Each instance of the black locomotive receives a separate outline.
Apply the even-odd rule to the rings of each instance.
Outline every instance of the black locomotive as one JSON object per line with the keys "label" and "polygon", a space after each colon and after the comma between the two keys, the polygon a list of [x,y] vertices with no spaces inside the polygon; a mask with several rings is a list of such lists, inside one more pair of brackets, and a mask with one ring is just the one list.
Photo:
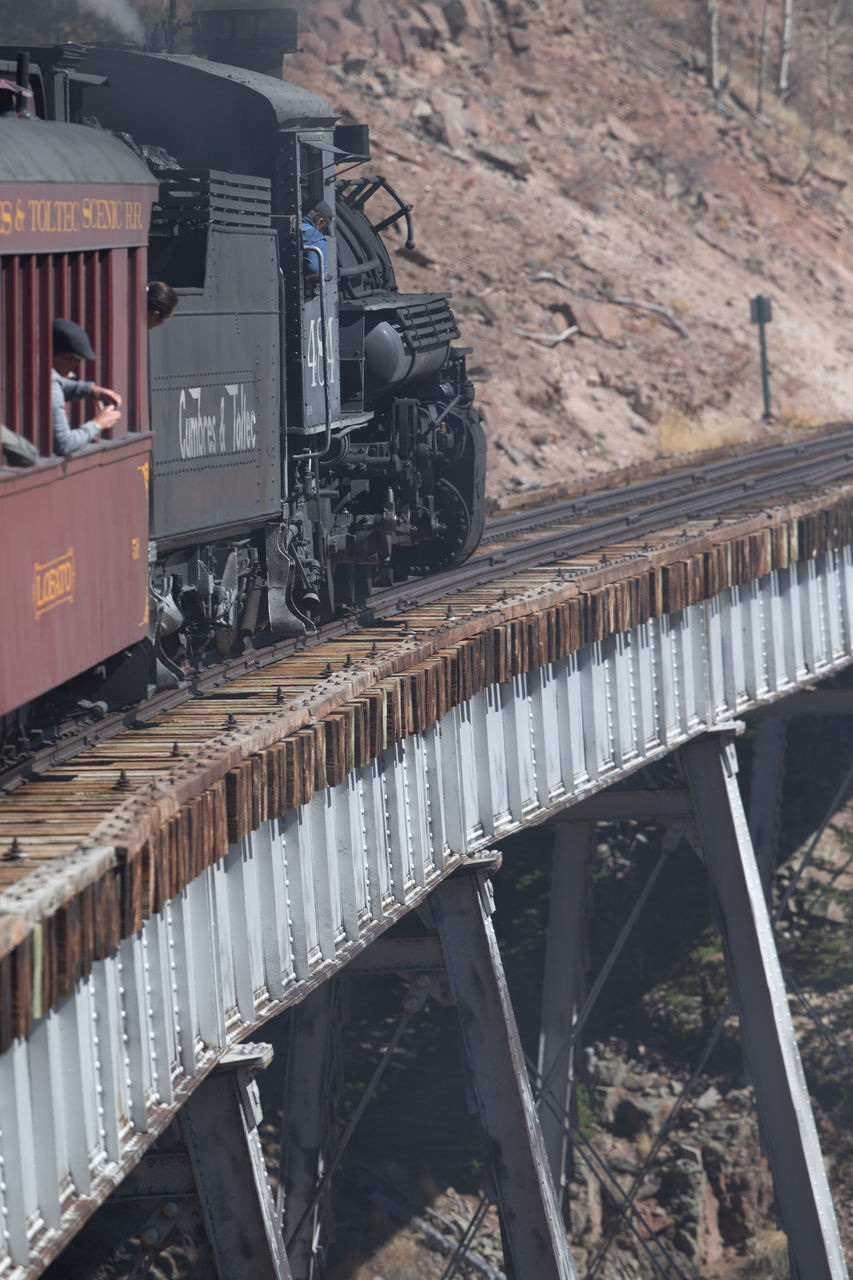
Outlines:
{"label": "black locomotive", "polygon": [[[232,654],[260,634],[302,634],[341,607],[362,608],[373,589],[461,562],[477,546],[484,520],[485,442],[455,325],[446,294],[401,294],[380,232],[399,221],[412,243],[411,211],[381,177],[352,177],[353,164],[370,159],[366,127],[340,124],[324,99],[265,72],[295,40],[295,19],[289,10],[207,11],[196,18],[197,54],[183,55],[116,48],[29,50],[47,117],[87,124],[114,145],[118,136],[144,160],[159,182],[148,243],[148,276],[170,282],[181,299],[175,317],[148,335],[153,445],[150,480],[150,632],[158,682],[169,684],[210,651]],[[302,241],[303,217],[323,200],[334,210],[324,261]]]}
{"label": "black locomotive", "polygon": [[[228,653],[265,618],[273,634],[305,631],[315,616],[363,603],[371,588],[461,561],[476,547],[482,529],[485,445],[462,353],[450,347],[458,333],[445,295],[400,295],[380,233],[394,218],[406,218],[411,241],[410,212],[380,178],[335,180],[336,166],[369,158],[366,128],[337,125],[331,107],[319,97],[256,69],[267,60],[281,65],[281,22],[291,17],[280,10],[197,14],[196,39],[205,52],[229,61],[98,49],[88,56],[85,69],[107,81],[82,93],[82,112],[139,147],[162,183],[149,241],[149,273],[172,284],[182,296],[177,316],[151,338],[153,452],[151,583],[157,648],[171,659],[198,655],[212,642]],[[335,210],[324,263],[304,250],[301,221],[323,200]],[[376,227],[370,222],[370,202],[383,188],[397,208]]]}

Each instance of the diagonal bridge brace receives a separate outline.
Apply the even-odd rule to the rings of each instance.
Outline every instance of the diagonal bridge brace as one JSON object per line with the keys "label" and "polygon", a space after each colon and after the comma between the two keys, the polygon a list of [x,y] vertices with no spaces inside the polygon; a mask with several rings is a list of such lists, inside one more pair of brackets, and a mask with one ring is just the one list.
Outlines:
{"label": "diagonal bridge brace", "polygon": [[774,1180],[778,1217],[788,1237],[792,1280],[848,1280],[837,1223],[768,910],[737,782],[733,726],[724,734],[710,734],[680,749],[680,761],[692,795],[705,861],[718,905],[729,978],[740,1015],[742,1040],[755,1085],[762,1134],[768,1150]]}

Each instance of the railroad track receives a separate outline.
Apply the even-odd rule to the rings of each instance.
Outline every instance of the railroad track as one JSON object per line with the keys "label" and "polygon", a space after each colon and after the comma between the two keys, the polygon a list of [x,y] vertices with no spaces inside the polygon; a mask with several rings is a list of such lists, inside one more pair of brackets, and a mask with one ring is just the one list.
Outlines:
{"label": "railroad track", "polygon": [[808,439],[782,443],[703,461],[694,461],[687,457],[683,468],[618,485],[610,485],[592,493],[586,492],[532,507],[526,506],[514,514],[497,517],[489,522],[483,543],[528,527],[532,516],[541,527],[570,518],[584,518],[603,515],[631,504],[638,505],[663,499],[689,495],[716,484],[735,485],[741,481],[743,497],[749,496],[754,490],[756,470],[776,471],[787,466],[828,458],[844,459],[846,454],[853,450],[853,428],[840,423],[837,431]]}
{"label": "railroad track", "polygon": [[368,609],[324,623],[314,635],[277,641],[191,673],[183,687],[159,692],[140,705],[111,712],[96,706],[73,723],[67,721],[47,743],[27,750],[0,772],[0,796],[15,790],[22,783],[74,758],[77,754],[147,722],[193,698],[199,698],[239,678],[330,641],[350,636],[362,642],[369,632],[374,651],[395,621],[405,630],[407,623],[400,615],[436,601],[486,588],[497,580],[558,559],[584,557],[603,548],[623,545],[619,558],[642,555],[649,547],[640,540],[681,523],[712,519],[719,523],[739,512],[825,486],[853,474],[853,429],[844,427],[833,433],[707,461],[700,465],[593,493],[575,495],[489,520],[478,552],[462,567],[374,592]]}
{"label": "railroad track", "polygon": [[677,526],[679,522],[734,514],[748,505],[752,508],[821,487],[853,473],[853,429],[795,444],[776,445],[732,458],[709,462],[698,467],[592,494],[585,494],[535,506],[488,521],[478,552],[464,565],[449,573],[436,575],[418,583],[384,589],[370,599],[379,611],[399,613],[414,604],[422,604],[457,591],[469,590],[557,557],[574,556]]}

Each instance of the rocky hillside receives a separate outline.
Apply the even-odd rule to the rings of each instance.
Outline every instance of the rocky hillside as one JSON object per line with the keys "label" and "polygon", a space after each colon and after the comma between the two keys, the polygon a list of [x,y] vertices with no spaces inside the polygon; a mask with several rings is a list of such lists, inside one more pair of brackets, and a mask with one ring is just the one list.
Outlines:
{"label": "rocky hillside", "polygon": [[[848,232],[853,215],[848,184],[853,168],[843,144],[765,92],[763,115],[755,113],[755,86],[731,67],[727,86],[715,96],[707,86],[697,28],[662,19],[669,7],[643,0],[605,5],[582,0],[348,0],[311,0],[302,13],[302,54],[287,58],[286,75],[325,95],[341,115],[370,123],[374,168],[415,205],[416,250],[391,239],[403,288],[452,290],[488,430],[491,496],[651,458],[847,416],[853,388],[849,362],[853,259]],[[773,321],[768,331],[773,421],[764,422],[757,327],[750,325],[749,299],[762,293],[772,299]]]}

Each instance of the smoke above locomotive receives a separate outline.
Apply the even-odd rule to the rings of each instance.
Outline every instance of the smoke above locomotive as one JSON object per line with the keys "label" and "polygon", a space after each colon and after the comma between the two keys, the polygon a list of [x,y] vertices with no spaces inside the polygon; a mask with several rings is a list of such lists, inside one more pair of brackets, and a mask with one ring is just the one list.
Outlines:
{"label": "smoke above locomotive", "polygon": [[[147,278],[166,281],[180,297],[174,318],[147,334],[150,402],[148,675],[161,685],[183,681],[192,665],[285,634],[304,634],[341,608],[363,610],[374,590],[460,563],[476,549],[484,521],[485,441],[447,293],[400,293],[383,236],[393,227],[413,243],[411,207],[371,168],[368,127],[339,121],[327,100],[281,78],[282,55],[297,44],[295,13],[289,9],[208,10],[193,17],[194,53],[173,53],[176,27],[160,28],[146,50],[108,46],[30,48],[34,100],[48,121],[85,123],[89,139],[103,138],[105,155],[119,138],[146,166],[158,184],[147,243]],[[97,313],[104,339],[118,350],[130,342],[127,316],[109,310],[109,285],[99,281],[100,301],[84,297],[88,278],[82,269],[77,322]],[[110,198],[101,188],[80,198]],[[0,54],[13,67],[14,49]],[[144,418],[145,396],[135,398]]]}

